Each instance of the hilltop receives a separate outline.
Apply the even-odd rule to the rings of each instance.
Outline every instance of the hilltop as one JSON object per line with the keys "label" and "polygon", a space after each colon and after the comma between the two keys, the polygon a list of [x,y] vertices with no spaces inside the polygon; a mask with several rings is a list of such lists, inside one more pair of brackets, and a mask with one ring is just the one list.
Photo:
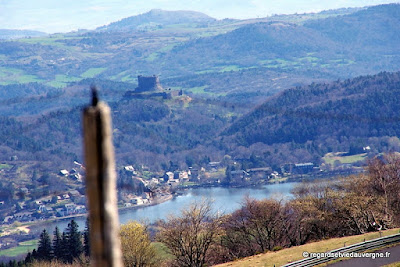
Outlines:
{"label": "hilltop", "polygon": [[195,24],[194,26],[211,23],[217,20],[205,14],[199,12],[191,11],[169,11],[158,9],[153,9],[146,13],[126,18],[119,21],[108,24],[108,25],[97,28],[96,31],[119,31],[142,30],[153,30],[162,28],[168,26],[183,24]]}
{"label": "hilltop", "polygon": [[40,37],[47,36],[48,34],[43,32],[30,30],[22,30],[4,29],[0,29],[0,39],[6,39],[4,40],[12,39],[16,39],[32,37]]}

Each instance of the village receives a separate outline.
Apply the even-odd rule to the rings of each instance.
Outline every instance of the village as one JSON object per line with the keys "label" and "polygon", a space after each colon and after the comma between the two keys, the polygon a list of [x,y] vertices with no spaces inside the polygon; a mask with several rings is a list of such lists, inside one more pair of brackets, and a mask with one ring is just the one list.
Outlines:
{"label": "village", "polygon": [[[331,176],[347,175],[360,172],[364,169],[350,164],[341,164],[327,170],[327,165],[315,166],[312,162],[281,165],[280,171],[274,170],[270,167],[265,167],[242,169],[239,163],[233,162],[227,166],[221,162],[209,162],[207,166],[198,168],[190,167],[185,170],[180,170],[160,172],[152,172],[143,166],[139,169],[135,169],[132,165],[122,166],[118,172],[118,204],[120,209],[137,207],[157,204],[171,199],[177,191],[191,187],[223,186],[228,187],[242,187],[263,185],[269,183],[278,183],[294,181],[300,181],[305,178],[312,179],[325,178]],[[18,188],[18,192],[25,195],[24,201],[14,201],[15,203],[8,213],[3,215],[2,224],[9,225],[15,222],[23,223],[85,215],[87,211],[84,183],[84,168],[77,162],[78,167],[70,170],[62,169],[52,176],[60,180],[65,179],[72,181],[77,189],[71,189],[60,194],[48,195],[35,199],[29,198],[30,190],[26,187]],[[0,207],[6,204],[4,200],[0,202]]]}

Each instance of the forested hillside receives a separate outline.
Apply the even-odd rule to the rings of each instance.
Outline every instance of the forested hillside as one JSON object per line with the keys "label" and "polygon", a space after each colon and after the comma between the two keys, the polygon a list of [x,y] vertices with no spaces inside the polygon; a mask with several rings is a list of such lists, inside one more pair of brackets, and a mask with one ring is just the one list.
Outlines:
{"label": "forested hillside", "polygon": [[240,119],[227,129],[224,134],[231,137],[237,145],[250,146],[256,143],[261,143],[269,145],[289,143],[303,145],[307,144],[308,152],[348,151],[351,145],[366,146],[373,142],[381,149],[385,147],[385,141],[379,145],[378,140],[382,140],[386,137],[398,136],[400,132],[399,122],[400,118],[398,112],[400,106],[397,100],[397,96],[400,92],[400,72],[395,73],[382,73],[371,76],[364,76],[349,80],[337,81],[332,83],[314,84],[304,87],[299,87],[287,90],[271,98],[251,112]]}

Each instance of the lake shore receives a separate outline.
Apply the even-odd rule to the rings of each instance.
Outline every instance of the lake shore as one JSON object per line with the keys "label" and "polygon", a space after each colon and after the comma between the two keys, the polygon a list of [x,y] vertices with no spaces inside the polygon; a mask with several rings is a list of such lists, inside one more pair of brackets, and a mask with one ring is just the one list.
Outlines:
{"label": "lake shore", "polygon": [[[61,217],[55,218],[51,218],[47,220],[39,220],[34,222],[24,223],[23,225],[25,229],[29,229],[31,233],[32,232],[37,232],[38,229],[42,229],[41,227],[55,223],[59,222],[68,221],[69,221],[76,218],[88,217],[88,213],[85,213],[81,214],[77,214]],[[174,198],[174,194],[167,194],[162,196],[153,198],[151,202],[145,204],[132,206],[130,207],[119,207],[118,210],[121,214],[128,212],[131,210],[143,208],[160,204],[168,201]],[[64,229],[60,229],[61,231]]]}

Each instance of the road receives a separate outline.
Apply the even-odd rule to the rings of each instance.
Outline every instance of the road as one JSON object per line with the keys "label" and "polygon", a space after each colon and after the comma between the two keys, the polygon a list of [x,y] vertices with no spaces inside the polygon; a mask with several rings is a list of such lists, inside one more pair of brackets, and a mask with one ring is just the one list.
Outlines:
{"label": "road", "polygon": [[390,252],[390,256],[387,258],[374,258],[376,259],[368,258],[356,258],[335,263],[328,265],[331,267],[373,267],[386,265],[395,262],[400,262],[400,245],[396,245],[396,246],[379,250],[374,252]]}

